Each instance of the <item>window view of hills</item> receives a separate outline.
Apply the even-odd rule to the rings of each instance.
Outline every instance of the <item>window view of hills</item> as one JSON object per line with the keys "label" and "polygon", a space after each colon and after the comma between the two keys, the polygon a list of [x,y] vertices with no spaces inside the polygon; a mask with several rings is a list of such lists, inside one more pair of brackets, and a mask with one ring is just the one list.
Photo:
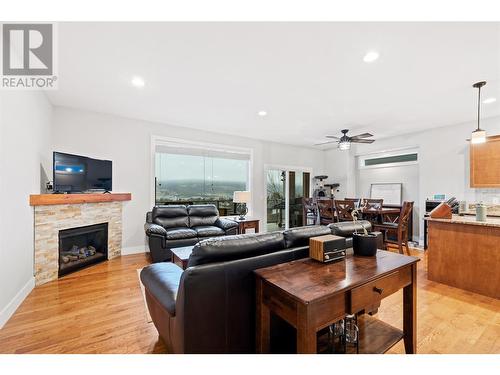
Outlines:
{"label": "window view of hills", "polygon": [[246,190],[246,181],[219,181],[209,182],[198,179],[190,180],[157,181],[157,188],[156,193],[157,201],[161,202],[178,201],[232,201],[234,191],[239,191]]}
{"label": "window view of hills", "polygon": [[228,159],[224,158],[196,155],[156,153],[156,204],[183,204],[214,203],[218,208],[221,215],[230,215],[234,213],[235,208],[232,200],[234,191],[242,191],[247,190],[248,170],[249,160]]}

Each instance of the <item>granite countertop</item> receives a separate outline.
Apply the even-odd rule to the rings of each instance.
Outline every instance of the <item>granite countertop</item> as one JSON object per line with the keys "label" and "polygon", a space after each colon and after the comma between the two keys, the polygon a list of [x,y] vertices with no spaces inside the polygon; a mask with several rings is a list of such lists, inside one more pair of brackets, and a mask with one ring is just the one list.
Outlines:
{"label": "granite countertop", "polygon": [[487,217],[487,220],[483,222],[481,221],[476,221],[475,216],[471,216],[465,215],[466,216],[453,215],[451,219],[442,219],[427,217],[424,219],[430,221],[443,222],[461,224],[479,225],[482,226],[500,227],[500,217]]}

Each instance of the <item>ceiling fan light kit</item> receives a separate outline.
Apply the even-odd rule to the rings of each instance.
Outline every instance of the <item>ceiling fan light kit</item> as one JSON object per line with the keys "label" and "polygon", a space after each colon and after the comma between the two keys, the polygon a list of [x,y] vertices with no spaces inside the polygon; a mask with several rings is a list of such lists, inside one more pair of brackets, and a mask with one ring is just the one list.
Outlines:
{"label": "ceiling fan light kit", "polygon": [[345,150],[349,150],[351,146],[350,142],[345,141],[343,142],[339,142],[338,148],[343,151]]}

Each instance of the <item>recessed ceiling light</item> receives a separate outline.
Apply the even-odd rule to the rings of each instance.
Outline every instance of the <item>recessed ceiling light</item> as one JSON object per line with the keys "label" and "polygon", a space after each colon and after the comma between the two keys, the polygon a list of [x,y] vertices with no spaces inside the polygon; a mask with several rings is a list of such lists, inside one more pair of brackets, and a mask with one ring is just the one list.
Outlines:
{"label": "recessed ceiling light", "polygon": [[134,76],[131,81],[131,84],[135,87],[141,88],[145,86],[145,82],[143,78],[138,76]]}
{"label": "recessed ceiling light", "polygon": [[259,115],[257,116],[263,117],[267,116],[267,111],[262,110],[257,113]]}
{"label": "recessed ceiling light", "polygon": [[370,63],[378,59],[379,57],[379,53],[375,51],[369,51],[368,54],[367,52],[363,58],[363,61],[369,63]]}
{"label": "recessed ceiling light", "polygon": [[493,97],[491,97],[486,99],[482,102],[485,104],[489,104],[495,102],[496,102],[497,99]]}

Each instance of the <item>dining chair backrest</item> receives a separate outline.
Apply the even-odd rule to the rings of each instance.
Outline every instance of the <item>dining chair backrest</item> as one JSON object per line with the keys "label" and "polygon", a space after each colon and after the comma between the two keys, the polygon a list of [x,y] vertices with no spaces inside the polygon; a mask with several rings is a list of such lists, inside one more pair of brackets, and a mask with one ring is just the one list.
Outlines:
{"label": "dining chair backrest", "polygon": [[335,210],[337,214],[337,219],[340,221],[352,221],[353,219],[351,212],[355,209],[355,205],[353,201],[351,200],[335,200]]}
{"label": "dining chair backrest", "polygon": [[404,201],[401,209],[400,216],[398,222],[398,230],[402,230],[403,231],[407,229],[410,218],[413,208],[414,202],[412,201]]}
{"label": "dining chair backrest", "polygon": [[367,198],[363,198],[361,206],[367,209],[381,209],[383,205],[383,199],[377,199]]}
{"label": "dining chair backrest", "polygon": [[344,198],[345,201],[350,201],[354,202],[354,206],[356,209],[360,207],[361,203],[361,199],[359,198]]}
{"label": "dining chair backrest", "polygon": [[320,220],[320,225],[332,223],[334,222],[334,207],[333,200],[331,199],[318,199],[316,202],[319,212]]}

